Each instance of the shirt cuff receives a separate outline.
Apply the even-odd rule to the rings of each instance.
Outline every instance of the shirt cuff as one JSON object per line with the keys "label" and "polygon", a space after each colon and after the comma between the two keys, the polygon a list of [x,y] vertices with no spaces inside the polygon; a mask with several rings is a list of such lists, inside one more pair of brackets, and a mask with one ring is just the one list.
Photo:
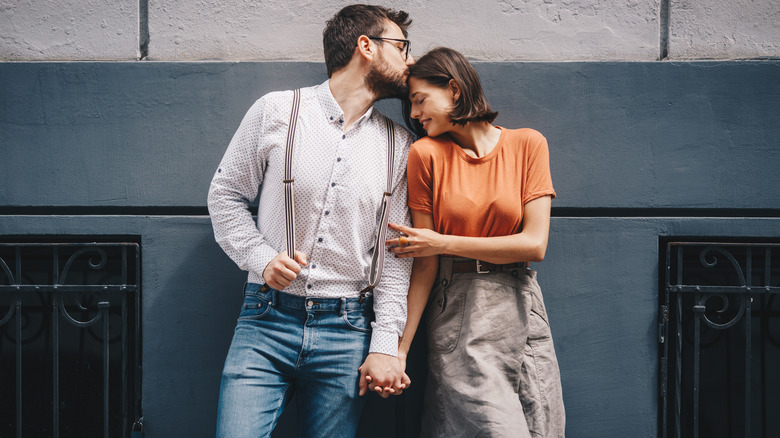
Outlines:
{"label": "shirt cuff", "polygon": [[263,244],[253,250],[247,263],[248,271],[255,274],[260,278],[262,278],[263,271],[268,264],[278,253],[270,246],[266,244]]}
{"label": "shirt cuff", "polygon": [[395,332],[391,332],[380,330],[374,328],[372,332],[372,337],[369,350],[369,353],[379,353],[397,357],[399,338]]}

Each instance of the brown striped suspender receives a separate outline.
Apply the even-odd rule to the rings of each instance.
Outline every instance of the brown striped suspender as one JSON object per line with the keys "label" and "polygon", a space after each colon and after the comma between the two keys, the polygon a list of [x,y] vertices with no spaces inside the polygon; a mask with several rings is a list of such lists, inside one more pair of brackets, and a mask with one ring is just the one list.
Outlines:
{"label": "brown striped suspender", "polygon": [[[385,116],[387,139],[387,181],[386,190],[383,195],[379,225],[372,254],[368,286],[360,291],[360,304],[364,301],[368,292],[372,291],[380,281],[383,268],[385,251],[384,244],[389,216],[389,208],[392,197],[392,190],[395,144],[394,126],[391,120]],[[288,256],[294,259],[295,249],[295,242],[294,181],[292,170],[294,140],[300,103],[300,89],[294,91],[285,152],[284,182],[284,195],[286,242]]]}

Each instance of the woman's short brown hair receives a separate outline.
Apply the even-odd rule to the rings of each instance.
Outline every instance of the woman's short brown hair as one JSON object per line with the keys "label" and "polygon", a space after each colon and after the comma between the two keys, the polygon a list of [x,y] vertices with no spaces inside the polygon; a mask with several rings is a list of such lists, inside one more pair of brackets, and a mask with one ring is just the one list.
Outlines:
{"label": "woman's short brown hair", "polygon": [[409,67],[409,76],[424,80],[439,87],[447,87],[450,80],[454,80],[460,89],[460,96],[456,101],[450,117],[453,124],[464,125],[469,122],[493,122],[498,114],[491,109],[484,95],[479,77],[467,59],[458,51],[444,47],[439,47],[428,52]]}

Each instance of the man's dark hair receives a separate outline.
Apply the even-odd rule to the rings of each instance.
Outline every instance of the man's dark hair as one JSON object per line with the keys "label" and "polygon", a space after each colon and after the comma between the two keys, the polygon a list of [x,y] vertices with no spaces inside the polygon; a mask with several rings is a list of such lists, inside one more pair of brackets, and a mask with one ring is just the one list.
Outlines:
{"label": "man's dark hair", "polygon": [[412,21],[405,11],[396,11],[379,6],[359,4],[343,7],[326,25],[323,34],[323,45],[328,77],[331,77],[334,72],[346,66],[351,59],[357,44],[357,40],[361,35],[372,36],[380,36],[384,33],[387,20],[398,25],[406,38],[407,30]]}
{"label": "man's dark hair", "polygon": [[464,125],[469,122],[493,122],[498,114],[491,109],[484,94],[479,77],[467,59],[460,53],[452,49],[444,47],[440,47],[431,50],[409,67],[409,78],[413,77],[425,80],[431,84],[441,87],[448,87],[449,81],[454,79],[460,90],[460,95],[455,104],[450,116],[453,124]]}

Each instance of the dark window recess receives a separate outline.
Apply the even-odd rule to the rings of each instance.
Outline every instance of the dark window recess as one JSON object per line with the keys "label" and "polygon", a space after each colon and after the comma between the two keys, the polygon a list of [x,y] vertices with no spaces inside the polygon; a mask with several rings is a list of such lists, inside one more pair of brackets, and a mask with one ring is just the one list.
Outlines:
{"label": "dark window recess", "polygon": [[691,239],[670,238],[661,241],[660,298],[659,326],[660,360],[659,435],[663,437],[776,437],[780,434],[780,307],[780,242],[763,239],[706,241]]}
{"label": "dark window recess", "polygon": [[80,242],[77,236],[69,242],[61,240],[45,242],[40,238],[10,241],[0,241],[0,377],[0,437],[130,437],[132,431],[141,431],[140,268],[140,239],[122,237],[122,241]]}

